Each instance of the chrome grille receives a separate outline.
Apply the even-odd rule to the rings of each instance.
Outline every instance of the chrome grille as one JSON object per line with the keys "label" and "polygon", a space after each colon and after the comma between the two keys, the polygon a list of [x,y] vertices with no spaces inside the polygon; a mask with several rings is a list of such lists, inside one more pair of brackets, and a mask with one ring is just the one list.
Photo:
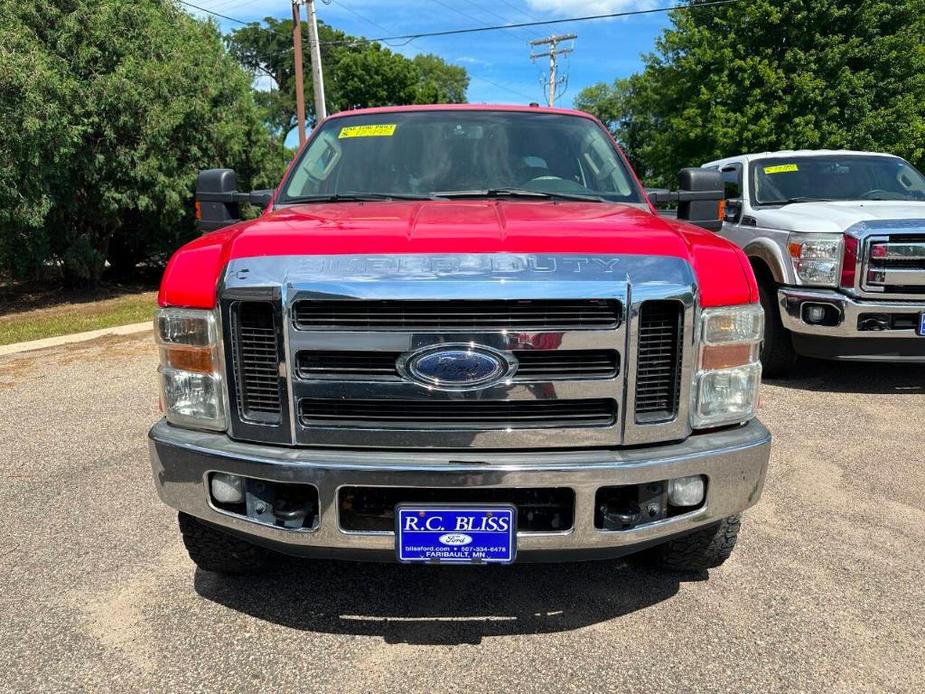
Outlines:
{"label": "chrome grille", "polygon": [[323,301],[303,300],[295,303],[293,313],[294,324],[298,330],[340,330],[363,331],[425,330],[448,332],[494,329],[529,330],[571,330],[616,328],[620,321],[619,302],[612,300],[561,300],[405,301],[383,300]]}
{"label": "chrome grille", "polygon": [[610,426],[616,422],[617,406],[613,399],[535,401],[445,401],[437,403],[425,400],[343,400],[306,398],[300,401],[300,418],[303,425],[309,427],[315,426],[384,429],[416,429],[423,426],[436,430],[444,429],[499,430],[517,428],[565,428]]}
{"label": "chrome grille", "polygon": [[872,238],[868,244],[867,268],[863,280],[868,289],[891,293],[925,293],[925,235],[913,235],[895,234],[884,238]]}
{"label": "chrome grille", "polygon": [[[688,418],[678,411],[689,395],[695,312],[694,278],[690,265],[680,258],[625,256],[542,256],[507,254],[337,256],[237,259],[228,264],[221,302],[226,329],[226,359],[229,364],[231,434],[234,438],[299,446],[342,448],[467,450],[602,448],[684,439],[690,432]],[[509,355],[518,368],[508,377],[473,388],[440,389],[396,370],[396,362],[415,353],[463,343]],[[243,358],[241,334],[254,346],[259,334],[264,350],[249,350]],[[666,359],[659,346],[666,331],[673,349]],[[244,308],[249,304],[264,306],[262,318]],[[251,331],[238,334],[241,324]]]}
{"label": "chrome grille", "polygon": [[[512,353],[519,365],[513,380],[517,382],[539,379],[557,380],[615,378],[618,372],[619,356],[617,350],[513,350]],[[326,379],[399,380],[396,363],[403,353],[395,351],[331,351],[313,350],[299,352],[297,374],[301,379]]]}
{"label": "chrome grille", "polygon": [[386,379],[395,380],[399,378],[396,368],[396,362],[402,352],[388,351],[313,351],[300,351],[297,358],[297,375],[303,379]]}
{"label": "chrome grille", "polygon": [[279,348],[272,304],[268,302],[238,302],[233,307],[232,348],[236,374],[237,399],[240,417],[245,420],[266,423],[275,423],[280,421],[282,411],[279,372]]}
{"label": "chrome grille", "polygon": [[636,382],[635,410],[637,422],[649,422],[666,421],[674,418],[678,412],[682,352],[681,347],[681,331],[683,308],[678,301],[647,301],[642,304],[639,319],[639,339]]}
{"label": "chrome grille", "polygon": [[544,379],[559,380],[565,379],[612,378],[618,374],[619,366],[619,356],[617,350],[557,350],[555,351],[515,351],[514,354],[519,363],[516,377],[523,380],[540,378]]}

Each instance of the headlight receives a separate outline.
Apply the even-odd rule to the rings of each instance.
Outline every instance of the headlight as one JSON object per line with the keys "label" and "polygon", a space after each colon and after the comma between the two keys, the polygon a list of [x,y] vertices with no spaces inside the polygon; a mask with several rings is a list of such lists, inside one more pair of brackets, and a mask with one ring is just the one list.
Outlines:
{"label": "headlight", "polygon": [[750,305],[705,309],[701,317],[698,367],[692,392],[691,424],[693,428],[705,428],[748,421],[755,415],[760,381],[761,367],[758,357],[764,326],[764,314],[760,305]]}
{"label": "headlight", "polygon": [[159,371],[162,403],[168,422],[185,427],[224,430],[226,426],[224,413],[221,372],[215,320],[211,311],[167,308],[159,310],[155,317],[155,334],[160,353]]}
{"label": "headlight", "polygon": [[836,286],[840,279],[843,244],[842,237],[834,237],[830,235],[818,234],[790,233],[789,238],[789,250],[795,273],[802,283],[810,285],[831,286]]}

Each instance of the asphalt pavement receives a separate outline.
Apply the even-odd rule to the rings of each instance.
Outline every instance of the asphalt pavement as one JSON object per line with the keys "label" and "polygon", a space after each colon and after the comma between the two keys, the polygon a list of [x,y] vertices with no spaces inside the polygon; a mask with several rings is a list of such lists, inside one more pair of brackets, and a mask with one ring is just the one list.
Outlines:
{"label": "asphalt pavement", "polygon": [[0,358],[0,675],[0,691],[150,691],[483,692],[487,691],[676,692],[922,692],[925,685],[925,368],[805,362],[791,379],[764,385],[760,416],[776,436],[763,500],[746,514],[738,548],[727,565],[702,575],[680,576],[653,571],[636,560],[481,568],[439,568],[329,562],[282,562],[268,577],[229,579],[197,571],[182,548],[174,513],[158,501],[151,481],[145,431],[158,417],[155,381],[156,353],[149,334],[120,336]]}

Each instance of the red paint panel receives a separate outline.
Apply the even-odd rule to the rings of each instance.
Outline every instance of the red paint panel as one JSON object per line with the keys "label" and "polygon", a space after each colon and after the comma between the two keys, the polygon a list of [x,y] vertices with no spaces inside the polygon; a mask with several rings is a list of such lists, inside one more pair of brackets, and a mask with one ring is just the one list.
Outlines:
{"label": "red paint panel", "polygon": [[239,232],[243,224],[210,233],[185,245],[175,252],[168,263],[161,281],[158,299],[159,306],[170,306],[211,309],[215,306],[217,285],[226,264],[230,242]]}
{"label": "red paint panel", "polygon": [[676,221],[670,223],[687,240],[689,251],[688,258],[693,268],[699,284],[701,306],[706,307],[715,307],[758,302],[757,285],[753,271],[744,253],[741,249],[714,233],[692,225]]}
{"label": "red paint panel", "polygon": [[163,305],[209,308],[214,307],[217,282],[230,259],[264,256],[421,253],[525,253],[663,255],[688,259],[695,272],[703,306],[720,306],[757,301],[757,290],[751,270],[741,250],[714,234],[679,222],[668,221],[638,207],[592,203],[475,200],[463,201],[346,203],[305,205],[284,208],[193,241],[175,253],[166,270],[158,300]]}

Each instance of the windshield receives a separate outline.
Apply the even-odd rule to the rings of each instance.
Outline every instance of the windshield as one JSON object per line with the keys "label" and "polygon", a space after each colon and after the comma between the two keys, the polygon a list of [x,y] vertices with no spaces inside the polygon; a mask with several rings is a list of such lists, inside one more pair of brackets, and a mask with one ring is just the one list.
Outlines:
{"label": "windshield", "polygon": [[640,192],[608,135],[593,121],[582,117],[544,113],[447,110],[443,111],[397,112],[338,117],[327,121],[319,129],[286,180],[279,203],[362,198],[363,194],[402,197],[471,197],[514,194],[529,199],[547,195],[578,199],[641,202]]}
{"label": "windshield", "polygon": [[770,158],[756,161],[751,163],[751,198],[754,205],[774,205],[821,200],[866,200],[925,201],[925,177],[904,160],[889,156],[827,155],[815,157]]}

